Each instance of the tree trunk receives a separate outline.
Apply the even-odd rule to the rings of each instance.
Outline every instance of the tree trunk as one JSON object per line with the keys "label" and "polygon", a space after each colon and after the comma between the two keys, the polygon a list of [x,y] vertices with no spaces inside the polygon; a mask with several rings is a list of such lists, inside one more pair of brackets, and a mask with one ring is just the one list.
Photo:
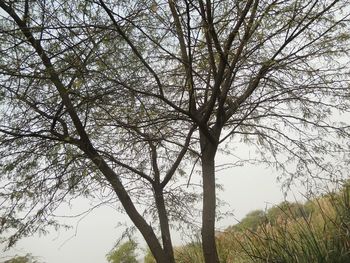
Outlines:
{"label": "tree trunk", "polygon": [[159,217],[160,226],[162,239],[163,247],[163,249],[168,259],[167,263],[168,262],[171,263],[175,263],[175,262],[172,243],[170,231],[168,218],[164,199],[163,190],[161,189],[159,190],[155,190],[155,197],[157,209]]}
{"label": "tree trunk", "polygon": [[162,263],[169,262],[168,257],[163,249],[160,244],[152,228],[145,220],[140,214],[137,210],[124,187],[120,181],[117,174],[113,171],[103,159],[95,150],[90,143],[90,147],[85,145],[81,145],[81,148],[95,164],[103,174],[111,185],[117,195],[119,200],[124,208],[127,214],[144,238],[157,262],[158,263]]}
{"label": "tree trunk", "polygon": [[204,255],[205,263],[219,263],[215,240],[215,223],[216,197],[215,174],[215,157],[217,149],[217,145],[215,145],[202,135],[200,139],[201,139],[201,151],[202,155],[201,158],[202,166],[203,188],[203,201],[202,224],[202,228],[201,232],[202,236],[202,246]]}

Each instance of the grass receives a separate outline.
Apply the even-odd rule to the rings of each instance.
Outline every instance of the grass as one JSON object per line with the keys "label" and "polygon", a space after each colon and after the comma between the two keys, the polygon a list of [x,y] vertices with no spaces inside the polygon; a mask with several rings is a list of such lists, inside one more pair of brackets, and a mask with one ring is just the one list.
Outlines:
{"label": "grass", "polygon": [[[254,211],[250,213],[238,224],[228,228],[223,234],[218,235],[217,240],[218,252],[222,263],[251,263],[255,262],[276,263],[309,263],[313,262],[326,263],[345,263],[350,262],[350,184],[346,184],[341,190],[321,196],[308,201],[304,204],[284,202],[266,211]],[[180,263],[199,263],[203,262],[200,242],[194,242],[182,247],[176,248],[176,260]]]}

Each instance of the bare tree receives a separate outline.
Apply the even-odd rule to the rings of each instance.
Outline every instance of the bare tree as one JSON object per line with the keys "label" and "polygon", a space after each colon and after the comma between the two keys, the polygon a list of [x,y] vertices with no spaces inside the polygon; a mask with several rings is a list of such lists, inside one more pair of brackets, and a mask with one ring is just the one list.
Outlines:
{"label": "bare tree", "polygon": [[[52,214],[58,205],[75,195],[115,194],[128,215],[145,239],[157,262],[174,262],[170,225],[173,220],[186,221],[187,205],[197,202],[200,195],[181,186],[181,178],[191,177],[191,172],[186,173],[188,164],[201,167],[203,194],[202,225],[202,243],[206,263],[219,262],[215,242],[216,198],[215,173],[215,158],[218,150],[226,147],[231,153],[230,142],[237,139],[256,147],[265,163],[279,169],[291,179],[295,177],[338,178],[346,164],[349,147],[349,125],[332,120],[333,115],[349,110],[349,93],[347,63],[349,40],[349,1],[261,1],[257,0],[237,1],[156,1],[146,0],[124,1],[31,1],[0,1],[2,11],[0,42],[1,114],[1,146],[2,182],[1,231],[11,228],[19,229],[10,240],[10,245],[21,236],[53,224]],[[154,228],[147,221],[148,215],[141,211],[146,206],[154,208],[158,226]],[[156,234],[159,225],[161,243]]]}

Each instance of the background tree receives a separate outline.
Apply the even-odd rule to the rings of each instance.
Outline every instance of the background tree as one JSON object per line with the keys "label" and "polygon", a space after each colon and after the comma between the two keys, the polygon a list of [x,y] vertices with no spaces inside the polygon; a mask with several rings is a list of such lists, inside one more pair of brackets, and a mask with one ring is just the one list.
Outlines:
{"label": "background tree", "polygon": [[129,241],[123,243],[119,245],[110,252],[108,253],[106,257],[108,262],[113,263],[138,263],[136,251],[137,247],[137,243],[133,240],[129,240]]}
{"label": "background tree", "polygon": [[245,217],[234,227],[236,227],[243,230],[248,229],[248,228],[255,232],[258,227],[258,226],[267,221],[266,217],[266,213],[262,210],[254,210],[245,215]]}
{"label": "background tree", "polygon": [[38,262],[31,254],[27,254],[24,256],[16,256],[10,259],[3,262],[4,263],[38,263]]}
{"label": "background tree", "polygon": [[154,257],[149,249],[148,249],[145,254],[144,259],[144,263],[156,263],[156,259],[155,261]]}
{"label": "background tree", "polygon": [[[335,180],[346,174],[346,166],[349,160],[349,125],[331,118],[336,115],[349,112],[349,94],[347,60],[349,41],[349,1],[326,0],[302,1],[251,0],[243,1],[163,1],[145,0],[123,1],[57,1],[24,1],[0,1],[2,11],[0,42],[1,114],[1,155],[2,181],[1,232],[13,228],[18,231],[8,239],[10,246],[19,238],[35,231],[44,231],[48,225],[57,225],[52,216],[59,204],[82,194],[88,196],[100,195],[104,198],[118,200],[132,221],[144,237],[157,262],[175,262],[169,224],[179,222],[190,222],[192,208],[200,196],[195,188],[187,188],[183,181],[200,180],[203,189],[202,230],[202,244],[206,263],[219,262],[215,245],[216,190],[215,158],[219,150],[234,154],[238,142],[249,143],[260,155],[259,161],[278,169],[287,179],[286,186],[295,178],[322,178]],[[191,170],[201,169],[201,178],[193,178]],[[158,226],[162,237],[159,243],[156,233]],[[185,169],[188,164],[194,169]]]}

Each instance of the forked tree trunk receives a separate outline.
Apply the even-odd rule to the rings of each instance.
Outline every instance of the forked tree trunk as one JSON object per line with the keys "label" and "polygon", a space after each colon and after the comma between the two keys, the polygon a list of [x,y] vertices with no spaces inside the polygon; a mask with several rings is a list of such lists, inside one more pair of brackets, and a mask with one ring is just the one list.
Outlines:
{"label": "forked tree trunk", "polygon": [[216,204],[216,198],[215,175],[215,157],[217,149],[217,145],[215,145],[203,136],[201,136],[201,151],[202,155],[201,158],[202,166],[203,188],[203,201],[202,224],[202,228],[201,232],[202,236],[202,247],[204,255],[205,263],[219,263],[215,240],[215,226]]}
{"label": "forked tree trunk", "polygon": [[89,141],[86,144],[91,146],[89,147],[84,144],[81,145],[81,148],[99,169],[113,188],[118,198],[125,210],[127,214],[144,238],[152,253],[157,263],[171,262],[165,251],[160,244],[152,228],[139,213],[133,203],[124,187],[120,181],[117,175],[108,165],[98,154],[95,149],[94,150]]}

